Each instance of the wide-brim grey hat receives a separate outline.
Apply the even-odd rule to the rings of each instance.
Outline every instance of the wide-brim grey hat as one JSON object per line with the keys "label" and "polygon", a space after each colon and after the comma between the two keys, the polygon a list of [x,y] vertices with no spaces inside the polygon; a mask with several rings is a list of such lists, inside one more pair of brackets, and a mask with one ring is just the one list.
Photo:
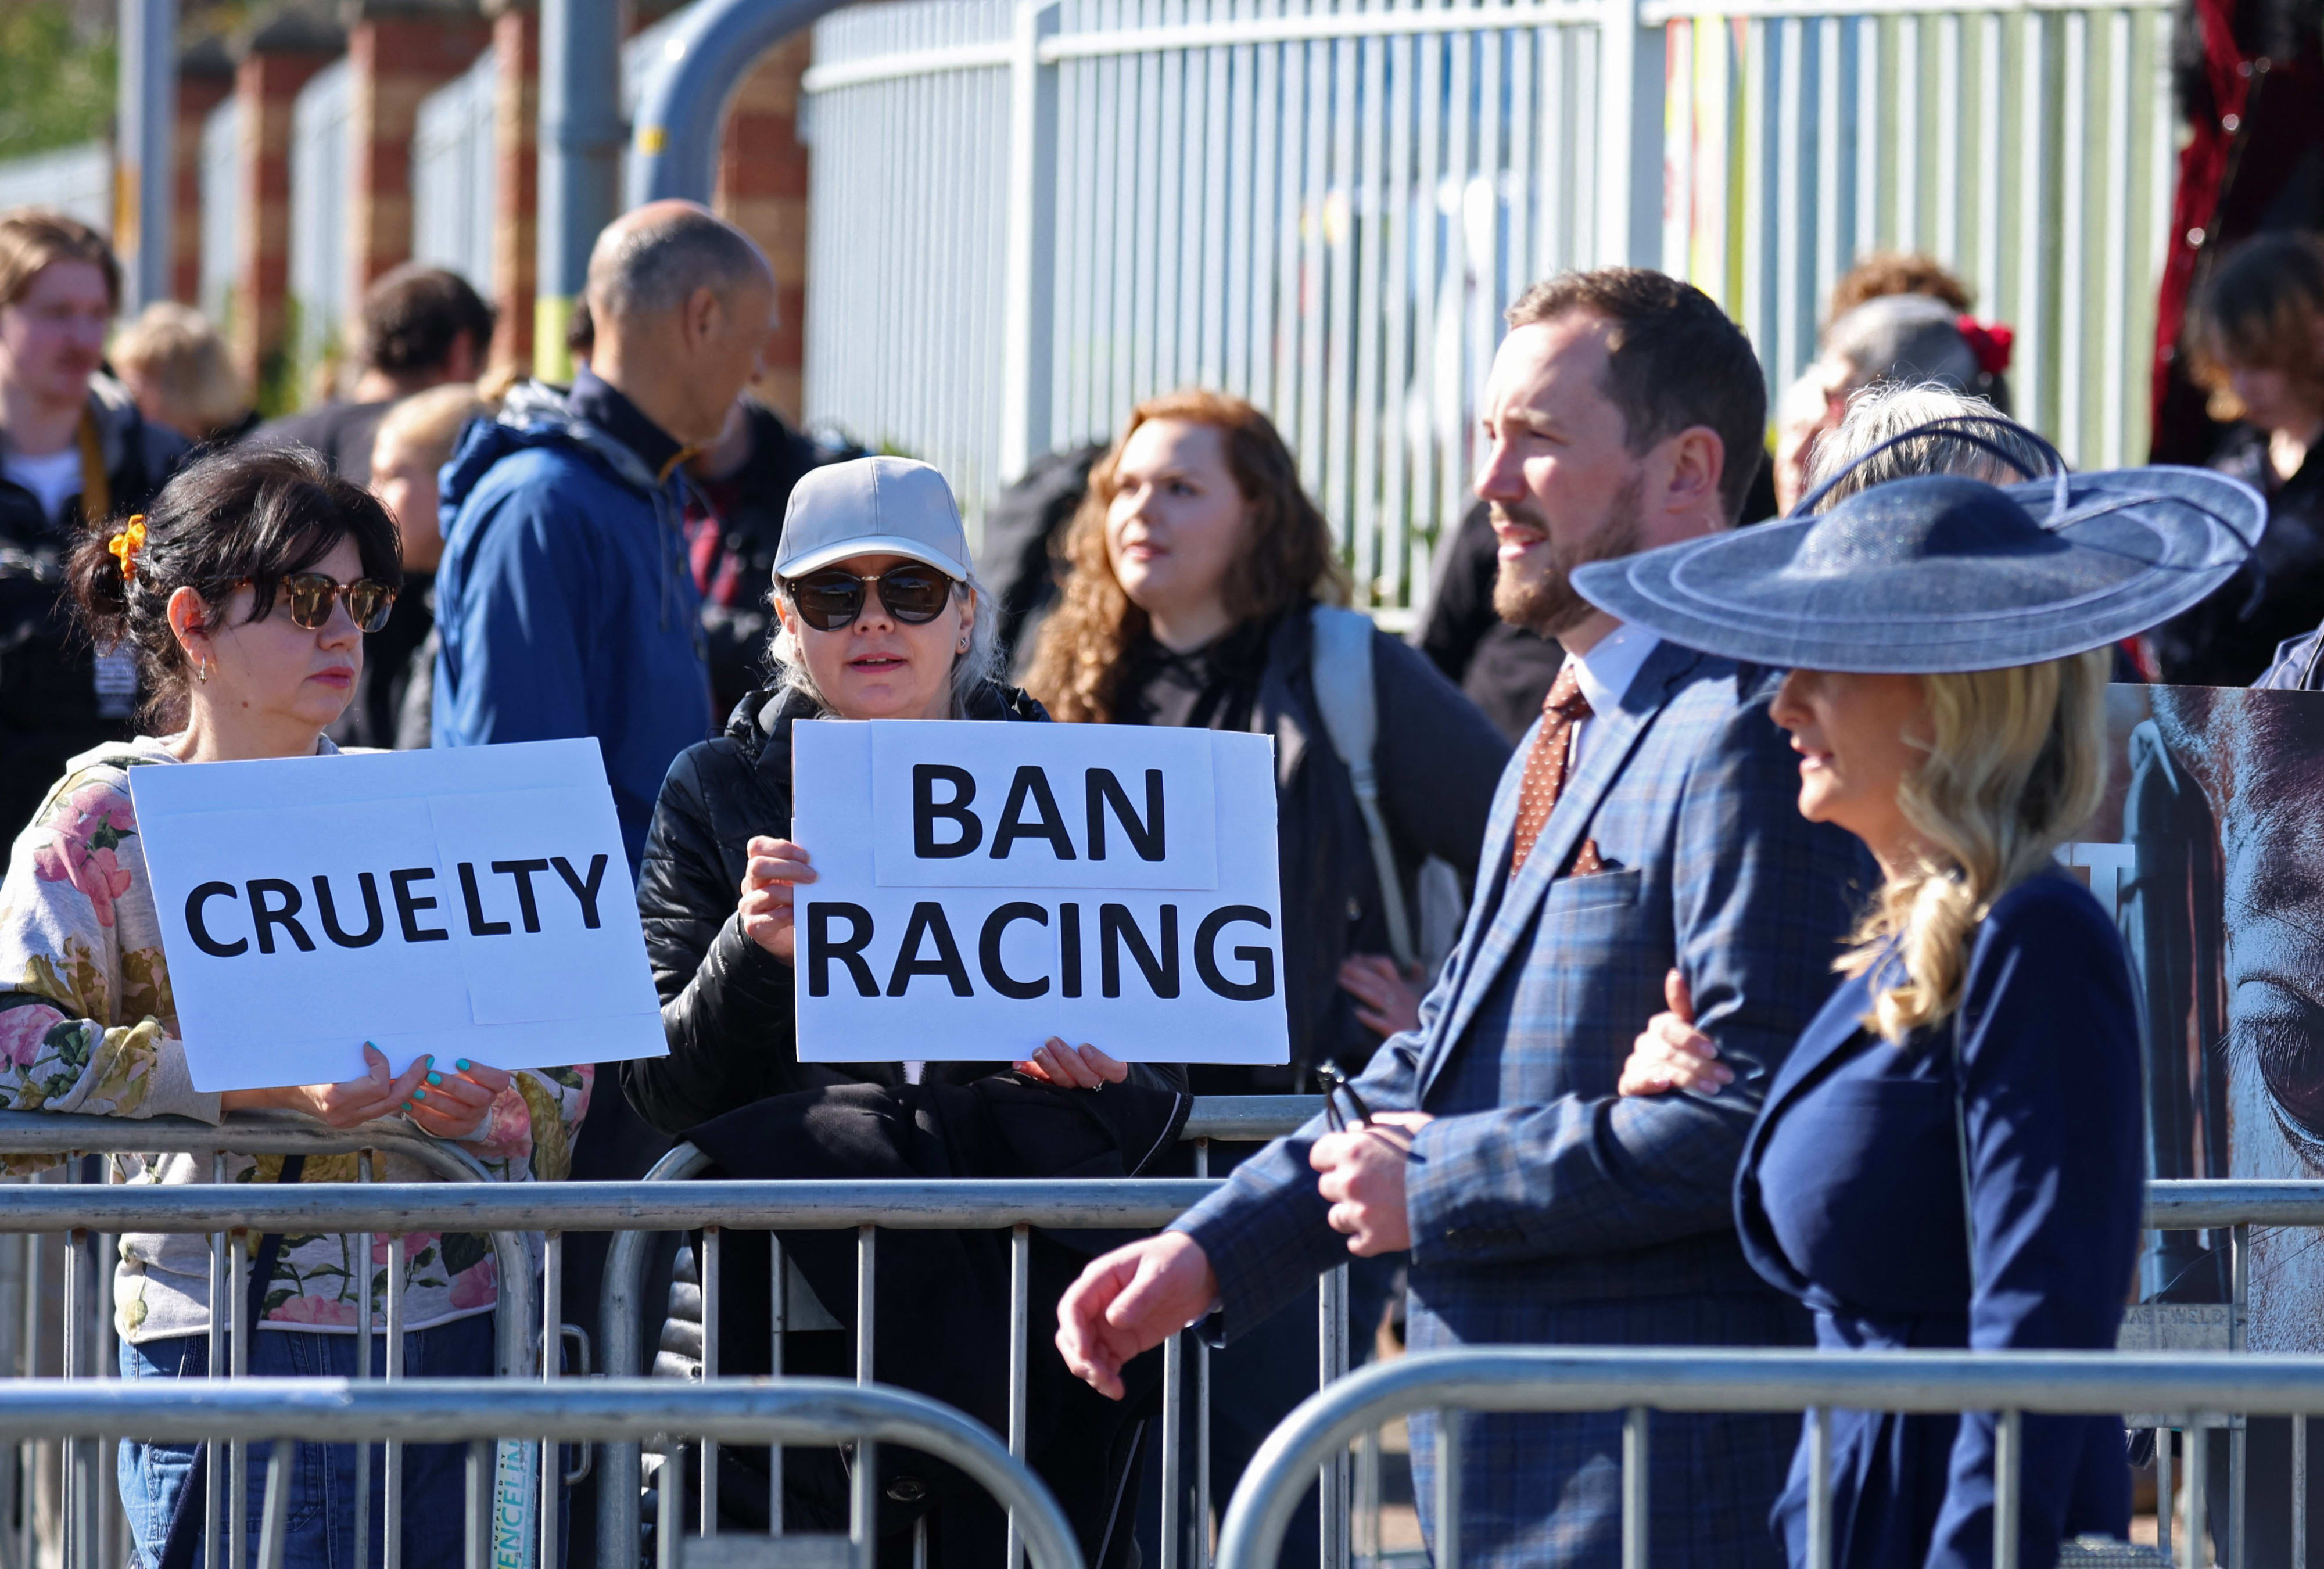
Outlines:
{"label": "wide-brim grey hat", "polygon": [[788,502],[773,574],[778,579],[792,580],[848,558],[869,555],[896,555],[927,564],[962,582],[971,577],[970,551],[958,505],[942,473],[927,463],[894,457],[870,457],[813,468],[795,484]]}
{"label": "wide-brim grey hat", "polygon": [[[1616,617],[1691,648],[1772,668],[1913,675],[1998,669],[2067,657],[2144,632],[2214,593],[2252,555],[2266,519],[2265,501],[2247,485],[2213,471],[2163,466],[2069,475],[2061,465],[2053,476],[2003,486],[1957,475],[1912,475],[1858,491],[1821,516],[1803,516],[1831,482],[1805,497],[1791,517],[1576,569],[1572,581],[1581,596]],[[1898,441],[1941,433],[1986,446],[1949,420],[1906,433]]]}

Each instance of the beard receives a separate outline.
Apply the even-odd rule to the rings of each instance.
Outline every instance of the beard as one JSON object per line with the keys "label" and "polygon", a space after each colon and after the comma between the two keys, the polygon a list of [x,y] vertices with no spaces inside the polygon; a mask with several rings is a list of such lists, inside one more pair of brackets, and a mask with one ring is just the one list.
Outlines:
{"label": "beard", "polygon": [[1512,507],[1492,503],[1490,510],[1495,521],[1517,521],[1541,531],[1550,544],[1545,565],[1532,572],[1505,558],[1500,560],[1493,595],[1494,610],[1504,621],[1554,641],[1597,614],[1597,607],[1575,592],[1571,575],[1582,566],[1637,554],[1642,546],[1643,477],[1635,477],[1612,497],[1600,526],[1583,540],[1569,546],[1558,546],[1538,510],[1528,504]]}

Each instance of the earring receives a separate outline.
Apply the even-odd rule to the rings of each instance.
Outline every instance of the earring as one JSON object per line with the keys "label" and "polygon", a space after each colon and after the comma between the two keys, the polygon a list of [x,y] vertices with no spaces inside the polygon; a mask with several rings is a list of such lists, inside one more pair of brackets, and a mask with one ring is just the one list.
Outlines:
{"label": "earring", "polygon": [[206,685],[210,678],[210,671],[207,661],[195,665],[195,674],[198,683]]}

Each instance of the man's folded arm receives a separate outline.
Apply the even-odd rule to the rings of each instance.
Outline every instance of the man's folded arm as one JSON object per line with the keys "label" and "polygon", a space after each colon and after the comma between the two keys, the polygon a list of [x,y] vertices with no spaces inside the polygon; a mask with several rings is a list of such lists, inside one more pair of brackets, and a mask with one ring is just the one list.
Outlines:
{"label": "man's folded arm", "polygon": [[[1436,1120],[1421,1131],[1406,1184],[1416,1263],[1480,1262],[1631,1250],[1731,1226],[1730,1187],[1742,1147],[1769,1083],[1834,984],[1831,967],[1850,922],[1851,890],[1864,886],[1869,866],[1855,839],[1798,816],[1796,758],[1760,703],[1731,712],[1688,775],[1675,821],[1673,863],[1673,947],[1697,1007],[1696,1021],[1737,1079],[1714,1094],[1682,1091],[1653,1096],[1579,1095]],[[1661,1002],[1642,995],[1637,1020],[1617,1021],[1622,1043],[1644,1028]]]}

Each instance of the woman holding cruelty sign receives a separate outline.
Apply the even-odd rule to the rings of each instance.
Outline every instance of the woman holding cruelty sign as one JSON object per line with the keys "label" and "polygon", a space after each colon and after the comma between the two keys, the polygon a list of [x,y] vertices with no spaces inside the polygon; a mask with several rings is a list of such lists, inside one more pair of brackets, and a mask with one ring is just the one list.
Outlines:
{"label": "woman holding cruelty sign", "polygon": [[[812,720],[1046,721],[1041,706],[993,677],[997,622],[970,567],[966,536],[946,481],[927,464],[878,457],[815,469],[794,489],[775,566],[775,684],[748,695],[718,738],[688,749],[670,769],[648,839],[638,886],[670,1055],[624,1064],[624,1088],[647,1121],[709,1151],[722,1175],[752,1177],[1134,1175],[1172,1143],[1187,1105],[1180,1070],[1120,1063],[1094,1047],[1052,1039],[1028,1063],[913,1062],[907,1043],[870,1042],[864,1064],[801,1064],[796,1052],[794,890],[817,878],[810,848],[791,842],[793,726]],[[1007,1238],[995,1233],[888,1232],[879,1245],[876,1375],[1007,1426]],[[1042,1357],[1030,1375],[1031,1460],[1073,1516],[1093,1564],[1120,1563],[1130,1537],[1119,1503],[1137,1451],[1142,1413],[1089,1398],[1055,1357]],[[925,1522],[932,1562],[988,1561],[1001,1551],[1005,1523],[982,1492],[934,1462],[883,1446],[883,1553],[909,1554],[911,1525]],[[853,1240],[844,1233],[799,1232],[782,1237],[794,1275],[783,1370],[844,1375],[854,1371],[841,1322],[853,1305]],[[768,1372],[770,1267],[760,1238],[724,1232],[722,1373]],[[791,1528],[844,1529],[848,1497],[835,1453],[791,1453],[785,1461],[786,1518]],[[721,1517],[733,1529],[766,1528],[763,1452],[722,1448]],[[1102,1240],[1074,1232],[1035,1236],[1032,1289],[1051,1303]]]}
{"label": "woman holding cruelty sign", "polygon": [[[2139,1244],[2144,1160],[2139,1011],[2114,918],[2052,856],[2099,806],[2107,787],[2108,645],[2195,603],[2243,566],[2265,517],[2260,496],[2237,482],[2200,470],[2158,468],[2075,475],[2029,430],[1984,415],[1904,429],[1824,481],[1787,520],[1579,569],[1574,586],[1595,605],[1676,642],[1789,672],[1770,709],[1800,755],[1800,812],[1863,839],[1884,873],[1831,999],[1774,1074],[1741,1157],[1733,1204],[1745,1254],[1759,1274],[1814,1312],[1821,1346],[2112,1350]],[[1830,1563],[1849,1569],[1990,1564],[1995,1544],[1997,1418],[1833,1412],[1830,1437]],[[2131,1481],[2119,1419],[2025,1415],[2017,1448],[2019,1562],[2048,1565],[2077,1534],[2125,1534]],[[1673,972],[1669,1011],[1653,1020],[1622,1072],[1625,1095],[1717,1094],[1734,1076],[1693,1022],[1684,985]],[[1810,1562],[1811,1434],[1774,1514],[1794,1565]],[[1929,473],[1856,487],[1879,463],[1912,456],[2009,478],[2031,445],[2051,473],[2018,484]]]}
{"label": "woman holding cruelty sign", "polygon": [[[208,1094],[194,1089],[185,1058],[129,781],[131,769],[334,753],[323,734],[357,689],[364,632],[383,623],[401,579],[395,528],[371,495],[298,451],[218,454],[180,472],[144,513],[83,540],[71,559],[71,582],[84,628],[99,648],[124,650],[138,661],[150,734],[77,756],[15,844],[0,894],[0,1094],[10,1109],[217,1121],[226,1111],[296,1111],[343,1128],[392,1116],[462,1147],[502,1180],[558,1179],[589,1095],[588,1068],[508,1074],[479,1064],[417,1061],[400,1075],[368,1047],[369,1074],[351,1082]],[[255,1243],[250,1288],[258,1334],[247,1357],[252,1374],[352,1375],[358,1314],[383,1322],[385,1238],[366,1260],[350,1255],[351,1238],[266,1236]],[[204,1373],[212,1303],[207,1244],[199,1236],[124,1236],[115,1285],[123,1377],[171,1379]],[[492,1374],[495,1271],[483,1238],[451,1234],[407,1238],[404,1371],[416,1376]],[[118,1480],[142,1565],[191,1565],[199,1548],[203,1491],[195,1447],[124,1442]],[[412,1563],[448,1562],[459,1552],[465,1444],[407,1448],[401,1500],[404,1541]],[[338,1500],[352,1496],[354,1448],[332,1446],[295,1468],[289,1562],[318,1564],[351,1559],[355,1522]],[[229,1158],[229,1181],[345,1181],[355,1177],[354,1157]],[[118,1156],[124,1180],[178,1184],[211,1179],[207,1155]],[[388,1154],[378,1173],[388,1181],[429,1181],[428,1169]],[[255,1541],[263,1500],[253,1492],[249,1526]]]}

